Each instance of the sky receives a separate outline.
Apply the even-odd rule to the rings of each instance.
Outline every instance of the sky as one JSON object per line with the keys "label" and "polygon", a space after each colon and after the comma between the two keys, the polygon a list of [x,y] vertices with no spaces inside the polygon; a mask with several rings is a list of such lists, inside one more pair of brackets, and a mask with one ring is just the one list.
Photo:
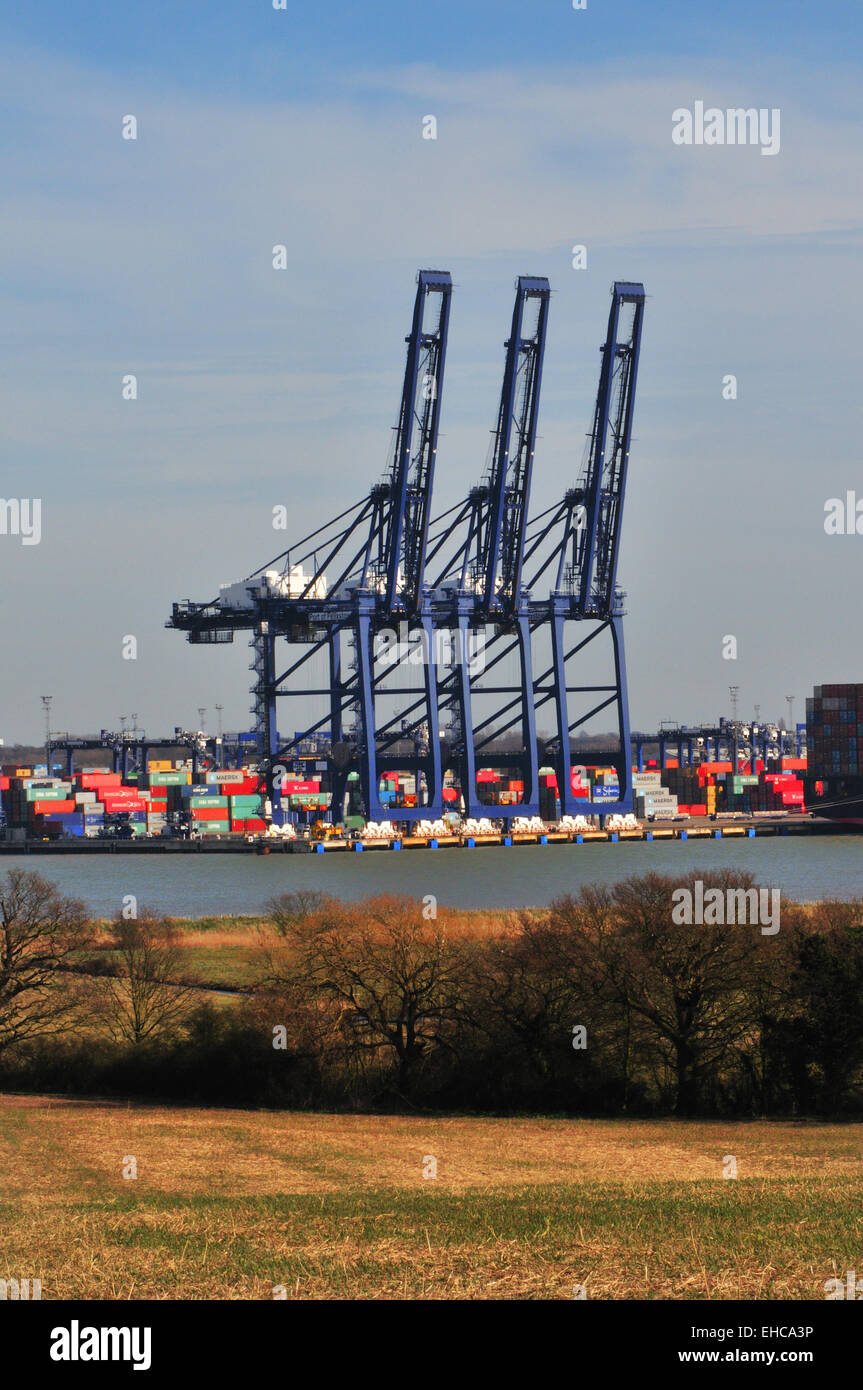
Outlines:
{"label": "sky", "polygon": [[[780,718],[792,693],[798,718],[814,684],[863,680],[858,596],[863,536],[825,533],[825,503],[863,488],[861,459],[861,11],[845,3],[691,3],[567,2],[308,5],[257,0],[199,3],[49,3],[7,7],[0,24],[0,156],[4,170],[0,283],[1,498],[41,500],[41,543],[0,533],[0,738],[34,740],[44,727],[40,695],[52,693],[54,729],[80,733],[117,727],[125,714],[153,735],[214,720],[220,702],[225,729],[249,728],[248,647],[196,648],[163,626],[176,599],[208,599],[270,558],[291,535],[272,531],[273,506],[287,505],[298,538],[365,493],[382,475],[396,417],[417,268],[449,269],[455,279],[433,510],[442,512],[481,476],[495,414],[516,275],[548,275],[552,292],[532,505],[539,512],[576,481],[592,411],[612,281],[642,280],[648,293],[619,572],[627,597],[626,646],[633,727],[714,720],[731,712],[728,686],[739,686],[740,714]],[[781,149],[674,144],[672,113],[695,104],[781,111]],[[271,268],[275,244],[287,246],[288,270]],[[587,246],[587,269],[573,269],[572,246]],[[137,377],[137,400],[122,399],[125,375]],[[126,115],[137,118],[137,140],[121,138]],[[421,138],[425,116],[436,116],[437,139]],[[737,399],[722,398],[726,375],[737,376]],[[122,657],[127,636],[137,638],[136,660]]]}

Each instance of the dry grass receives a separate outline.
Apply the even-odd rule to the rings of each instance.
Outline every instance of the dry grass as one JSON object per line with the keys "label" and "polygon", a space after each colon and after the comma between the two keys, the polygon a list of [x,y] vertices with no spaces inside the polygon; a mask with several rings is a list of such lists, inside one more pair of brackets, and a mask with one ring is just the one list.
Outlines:
{"label": "dry grass", "polygon": [[[859,1126],[333,1116],[213,1111],[8,1097],[0,1099],[0,1277],[42,1277],[45,1297],[270,1298],[275,1285],[285,1285],[291,1298],[571,1297],[573,1283],[586,1283],[591,1297],[737,1298],[822,1297],[825,1278],[861,1265],[863,1166]],[[724,1181],[721,1162],[728,1153],[737,1157],[739,1180]],[[127,1155],[137,1159],[138,1179],[124,1181],[120,1170]],[[437,1158],[437,1179],[423,1179],[424,1155]]]}

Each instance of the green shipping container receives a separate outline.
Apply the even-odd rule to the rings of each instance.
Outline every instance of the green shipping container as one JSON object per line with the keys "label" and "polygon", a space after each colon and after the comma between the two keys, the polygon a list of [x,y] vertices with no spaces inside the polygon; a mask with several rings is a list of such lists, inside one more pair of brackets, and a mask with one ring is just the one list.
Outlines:
{"label": "green shipping container", "polygon": [[150,774],[147,780],[150,787],[161,786],[183,786],[187,784],[187,774],[180,772],[159,772]]}

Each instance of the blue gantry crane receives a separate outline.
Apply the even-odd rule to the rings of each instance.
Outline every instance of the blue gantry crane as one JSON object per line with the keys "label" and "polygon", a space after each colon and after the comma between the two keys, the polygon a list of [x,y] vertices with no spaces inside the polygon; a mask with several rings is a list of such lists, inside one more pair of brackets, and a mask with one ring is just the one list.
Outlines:
{"label": "blue gantry crane", "polygon": [[[168,626],[183,630],[191,643],[231,642],[237,630],[251,633],[254,711],[259,763],[268,778],[275,819],[279,819],[280,777],[298,768],[299,744],[316,735],[328,735],[333,817],[340,820],[349,772],[358,773],[365,815],[376,820],[390,814],[380,798],[380,779],[386,771],[414,770],[418,805],[398,808],[399,820],[440,815],[444,775],[454,771],[469,815],[483,811],[476,778],[480,766],[516,772],[524,790],[518,803],[501,809],[504,817],[535,813],[539,807],[539,757],[554,762],[564,812],[631,810],[629,727],[618,560],[644,302],[641,284],[615,282],[593,422],[580,478],[559,503],[528,522],[550,291],[545,278],[521,276],[517,285],[498,411],[486,474],[462,502],[430,523],[452,283],[447,272],[419,271],[393,452],[383,479],[366,496],[209,603],[176,603]],[[571,794],[572,749],[589,721],[612,709],[617,727],[620,792],[616,801],[586,805]],[[292,697],[315,703],[315,717],[289,739],[278,737],[277,703]],[[601,680],[597,638],[611,638],[611,675]],[[536,721],[549,715],[554,729],[539,750]],[[542,672],[534,677],[534,645],[548,649]]]}
{"label": "blue gantry crane", "polygon": [[[516,810],[520,815],[538,811],[538,776],[529,613],[521,579],[535,449],[550,292],[548,279],[521,275],[517,283],[496,424],[486,477],[461,504],[438,520],[430,556],[440,561],[432,589],[436,624],[451,634],[453,658],[448,674],[440,676],[440,711],[449,724],[446,748],[469,815],[482,812],[476,777],[478,757],[488,767],[506,766],[519,773],[524,790]],[[515,731],[506,750],[493,746],[511,729]]]}
{"label": "blue gantry crane", "polygon": [[[406,678],[415,682],[415,634],[423,647],[433,647],[432,622],[424,591],[425,557],[438,434],[452,283],[449,272],[419,271],[401,402],[391,461],[385,477],[369,494],[239,583],[224,587],[216,601],[174,604],[169,626],[185,631],[192,643],[228,642],[239,629],[251,631],[254,718],[260,764],[267,776],[275,818],[279,819],[280,783],[293,766],[300,742],[320,731],[330,732],[332,747],[333,809],[339,812],[349,771],[358,771],[367,816],[385,813],[379,798],[379,775],[387,762],[387,751],[379,753],[378,711],[397,685],[398,696],[418,695],[424,709],[424,736],[413,738],[412,761],[432,807],[441,806],[440,750],[436,736],[437,718],[434,662],[423,661],[421,685],[397,684]],[[289,739],[278,739],[277,701],[292,697],[315,701],[323,713]],[[398,623],[406,640],[377,651],[378,638]],[[314,686],[305,678],[322,655],[329,673],[323,686]],[[288,645],[290,660],[282,671],[277,665],[278,639]],[[391,753],[401,767],[406,757]]]}
{"label": "blue gantry crane", "polygon": [[[593,421],[579,482],[557,505],[536,519],[525,552],[532,590],[546,577],[553,579],[549,599],[531,606],[535,627],[548,625],[552,664],[537,678],[536,708],[553,706],[554,732],[545,752],[554,765],[563,812],[609,813],[632,810],[630,734],[623,631],[624,596],[616,581],[626,480],[630,451],[645,294],[641,283],[614,282]],[[610,710],[620,739],[617,765],[619,797],[596,805],[574,797],[571,785],[572,741],[590,720]],[[611,674],[604,680],[595,679],[602,658],[595,645],[609,637]],[[573,718],[572,703],[581,706]]]}

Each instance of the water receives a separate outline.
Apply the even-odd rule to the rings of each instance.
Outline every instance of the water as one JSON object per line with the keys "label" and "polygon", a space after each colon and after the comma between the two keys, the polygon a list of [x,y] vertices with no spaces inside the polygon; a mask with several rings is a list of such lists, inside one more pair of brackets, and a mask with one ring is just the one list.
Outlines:
{"label": "water", "polygon": [[863,836],[782,836],[720,840],[570,844],[494,848],[327,853],[323,855],[127,856],[2,857],[0,881],[4,870],[15,867],[32,870],[55,882],[63,892],[82,899],[94,914],[109,918],[120,908],[124,894],[135,894],[140,905],[174,916],[198,917],[228,914],[255,914],[280,892],[316,888],[346,900],[386,892],[420,897],[433,893],[442,904],[468,908],[513,908],[542,905],[585,884],[609,883],[651,871],[682,876],[696,869],[714,870],[725,868],[750,871],[759,885],[780,888],[785,897],[808,901],[828,897],[863,898]]}

